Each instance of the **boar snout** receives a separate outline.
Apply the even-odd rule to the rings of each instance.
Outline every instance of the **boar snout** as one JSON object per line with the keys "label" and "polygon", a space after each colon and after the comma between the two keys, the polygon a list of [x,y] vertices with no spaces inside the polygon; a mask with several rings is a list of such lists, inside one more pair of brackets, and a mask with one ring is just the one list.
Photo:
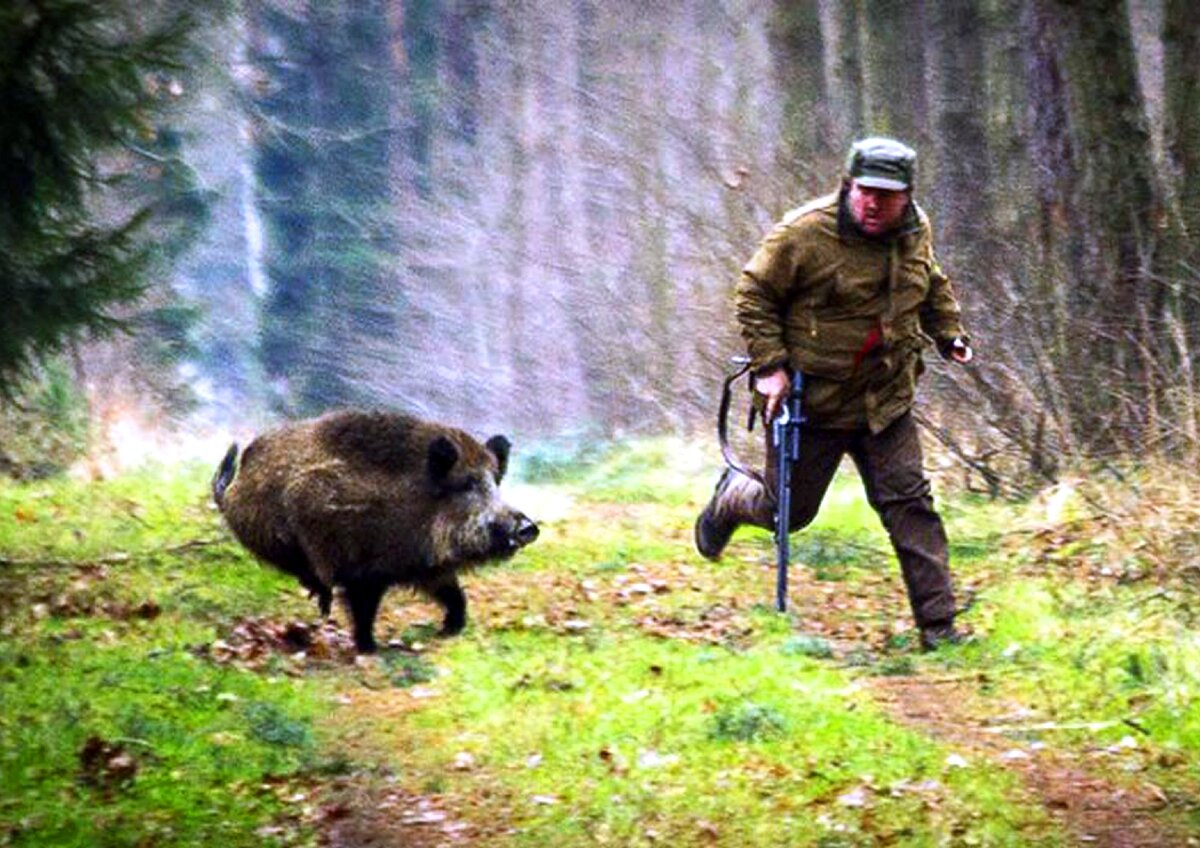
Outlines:
{"label": "boar snout", "polygon": [[540,532],[538,527],[532,520],[521,514],[519,518],[516,531],[514,535],[519,545],[524,546],[530,544],[538,538]]}
{"label": "boar snout", "polygon": [[492,543],[492,550],[496,555],[505,556],[511,555],[521,548],[535,541],[539,534],[539,527],[524,514],[517,512],[506,522],[493,522],[489,527]]}

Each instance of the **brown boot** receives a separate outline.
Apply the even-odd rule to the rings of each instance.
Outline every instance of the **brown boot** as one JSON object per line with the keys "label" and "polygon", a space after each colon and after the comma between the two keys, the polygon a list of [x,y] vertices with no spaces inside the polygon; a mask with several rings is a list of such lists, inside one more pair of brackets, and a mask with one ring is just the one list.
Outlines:
{"label": "brown boot", "polygon": [[928,652],[936,651],[944,646],[961,644],[964,640],[952,621],[929,625],[920,628],[920,644],[923,651]]}
{"label": "brown boot", "polygon": [[740,522],[736,518],[724,502],[724,496],[735,475],[734,470],[726,468],[720,477],[709,502],[696,520],[694,531],[696,548],[701,555],[712,561],[718,560]]}

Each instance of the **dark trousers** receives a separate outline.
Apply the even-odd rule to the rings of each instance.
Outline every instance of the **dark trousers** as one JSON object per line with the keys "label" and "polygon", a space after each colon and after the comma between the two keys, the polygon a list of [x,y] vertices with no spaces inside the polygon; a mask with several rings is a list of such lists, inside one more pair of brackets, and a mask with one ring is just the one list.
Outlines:
{"label": "dark trousers", "polygon": [[[948,564],[947,540],[943,524],[934,508],[929,479],[925,476],[917,426],[908,412],[881,432],[805,428],[802,434],[799,462],[793,467],[790,530],[798,530],[811,523],[845,453],[853,458],[865,488],[868,501],[879,515],[897,555],[915,620],[919,628],[952,621],[956,610]],[[773,530],[773,510],[766,490],[759,493],[744,490],[739,516],[746,522]],[[773,489],[778,485],[775,452],[768,434],[767,484]]]}

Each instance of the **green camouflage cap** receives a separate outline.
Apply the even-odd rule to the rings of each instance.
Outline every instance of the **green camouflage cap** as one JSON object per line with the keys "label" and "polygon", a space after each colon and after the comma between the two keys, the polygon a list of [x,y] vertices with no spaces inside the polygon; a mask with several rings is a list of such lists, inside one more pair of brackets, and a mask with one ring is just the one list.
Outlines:
{"label": "green camouflage cap", "polygon": [[914,182],[916,153],[913,149],[898,141],[884,137],[871,137],[855,142],[852,146],[846,161],[847,176],[864,186],[896,191],[910,190]]}

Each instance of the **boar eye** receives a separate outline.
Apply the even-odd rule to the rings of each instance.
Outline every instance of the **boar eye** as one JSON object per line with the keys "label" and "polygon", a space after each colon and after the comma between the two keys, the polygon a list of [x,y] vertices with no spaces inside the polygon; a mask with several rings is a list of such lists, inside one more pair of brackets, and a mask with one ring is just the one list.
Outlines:
{"label": "boar eye", "polygon": [[484,489],[484,482],[480,477],[472,475],[458,480],[449,480],[445,481],[443,490],[446,495],[454,495],[480,491]]}

